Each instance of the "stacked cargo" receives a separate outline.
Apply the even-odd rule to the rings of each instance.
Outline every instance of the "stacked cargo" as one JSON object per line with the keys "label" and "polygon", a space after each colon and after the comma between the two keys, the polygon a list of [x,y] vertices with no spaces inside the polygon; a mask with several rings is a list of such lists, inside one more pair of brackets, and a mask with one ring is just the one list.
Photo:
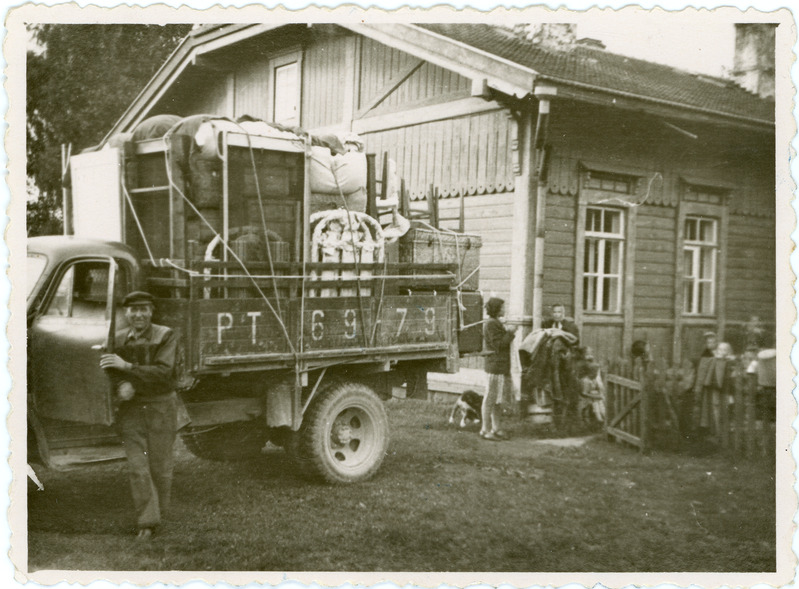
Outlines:
{"label": "stacked cargo", "polygon": [[482,351],[482,295],[479,291],[480,251],[482,244],[481,236],[438,229],[423,222],[413,222],[411,228],[399,241],[399,257],[401,262],[453,264],[457,264],[457,275],[456,280],[458,295],[459,348],[463,354]]}

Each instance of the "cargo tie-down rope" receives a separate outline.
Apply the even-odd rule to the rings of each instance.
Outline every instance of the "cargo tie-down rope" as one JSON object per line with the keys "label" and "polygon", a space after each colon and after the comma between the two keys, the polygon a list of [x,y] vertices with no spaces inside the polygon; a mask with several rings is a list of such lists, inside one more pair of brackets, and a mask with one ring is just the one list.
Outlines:
{"label": "cargo tie-down rope", "polygon": [[[376,321],[373,331],[372,341],[367,342],[366,337],[366,322],[362,299],[360,266],[361,250],[358,250],[355,245],[354,233],[352,230],[352,218],[346,197],[345,198],[336,173],[335,166],[330,165],[338,192],[347,214],[347,222],[350,229],[350,238],[354,256],[356,279],[356,290],[361,318],[361,324],[365,327],[362,330],[362,336],[365,345],[372,345],[377,323]],[[382,306],[382,287],[381,290],[381,297],[380,306]],[[385,255],[384,257],[384,271],[385,269]],[[378,313],[375,318],[380,318]]]}
{"label": "cargo tie-down rope", "polygon": [[[275,309],[268,299],[258,283],[249,271],[246,265],[225,240],[190,200],[176,183],[172,175],[170,156],[170,137],[179,126],[185,123],[185,118],[169,129],[163,138],[165,145],[165,165],[169,184],[191,208],[201,221],[219,238],[222,245],[239,265],[246,276],[251,282],[279,324],[291,352],[295,357],[295,368],[297,364],[297,352],[291,340],[290,336],[279,311]],[[265,217],[263,211],[263,206],[257,180],[257,171],[249,134],[246,130],[242,128],[248,139],[252,160],[253,170],[256,180],[257,193],[266,239],[267,253],[275,292],[276,302],[279,309],[279,294],[273,268]],[[177,269],[192,273],[188,269],[182,268],[170,261],[169,265]],[[210,115],[196,115],[190,118],[211,118]]]}
{"label": "cargo tie-down rope", "polygon": [[[459,332],[485,322],[485,319],[468,325],[463,325],[464,318],[463,313],[466,309],[462,299],[462,292],[461,288],[474,274],[480,270],[480,263],[471,272],[456,285],[456,296],[458,308],[459,325],[460,323]],[[462,278],[462,264],[458,237],[460,234],[447,228],[437,229],[423,221],[418,221],[420,225],[427,227],[437,236],[440,250],[443,257],[444,248],[441,233],[451,234],[455,237],[456,257],[458,268],[458,278]]]}

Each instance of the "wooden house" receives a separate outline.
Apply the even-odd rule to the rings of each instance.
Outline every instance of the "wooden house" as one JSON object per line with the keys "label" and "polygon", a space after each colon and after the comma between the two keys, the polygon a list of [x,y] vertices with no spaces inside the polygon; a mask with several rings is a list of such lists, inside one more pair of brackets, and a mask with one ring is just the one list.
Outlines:
{"label": "wooden house", "polygon": [[229,24],[197,27],[178,47],[108,134],[130,131],[141,121],[155,114],[249,116],[303,127],[312,131],[354,131],[363,138],[368,153],[387,153],[396,163],[413,200],[424,199],[432,184],[440,196],[441,217],[457,209],[464,195],[466,231],[482,235],[480,288],[507,300],[509,318],[535,328],[553,303],[563,303],[582,329],[582,340],[604,357],[621,356],[637,338],[649,340],[656,355],[674,360],[697,355],[704,330],[713,329],[740,349],[745,324],[753,314],[772,329],[775,321],[775,258],[774,103],[730,80],[699,75],[607,52],[595,43],[566,42],[550,43],[515,30],[482,24]]}

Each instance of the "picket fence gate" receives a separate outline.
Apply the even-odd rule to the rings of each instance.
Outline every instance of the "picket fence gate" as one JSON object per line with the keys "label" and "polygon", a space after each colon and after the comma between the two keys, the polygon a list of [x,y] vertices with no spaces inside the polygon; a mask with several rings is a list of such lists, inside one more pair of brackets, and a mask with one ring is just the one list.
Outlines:
{"label": "picket fence gate", "polygon": [[[690,432],[695,430],[697,398],[693,389],[693,367],[687,363],[679,366],[651,363],[646,367],[642,363],[619,359],[608,364],[604,372],[607,392],[606,403],[605,431],[610,439],[632,445],[644,451],[666,444],[671,447],[683,447],[689,439]],[[742,363],[733,369],[729,389],[730,399],[725,402],[720,415],[720,428],[713,445],[734,457],[756,458],[775,456],[775,432],[773,415],[769,415],[762,410],[755,375],[747,374]]]}

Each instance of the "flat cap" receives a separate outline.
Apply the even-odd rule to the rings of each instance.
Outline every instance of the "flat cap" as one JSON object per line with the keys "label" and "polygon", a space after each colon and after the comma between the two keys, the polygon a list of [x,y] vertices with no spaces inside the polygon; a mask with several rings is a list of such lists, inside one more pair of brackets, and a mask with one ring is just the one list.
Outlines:
{"label": "flat cap", "polygon": [[707,338],[710,337],[717,337],[717,333],[713,331],[707,331],[703,333],[703,337]]}
{"label": "flat cap", "polygon": [[122,303],[123,307],[125,307],[140,304],[154,304],[154,297],[150,293],[143,291],[134,291],[125,296]]}

